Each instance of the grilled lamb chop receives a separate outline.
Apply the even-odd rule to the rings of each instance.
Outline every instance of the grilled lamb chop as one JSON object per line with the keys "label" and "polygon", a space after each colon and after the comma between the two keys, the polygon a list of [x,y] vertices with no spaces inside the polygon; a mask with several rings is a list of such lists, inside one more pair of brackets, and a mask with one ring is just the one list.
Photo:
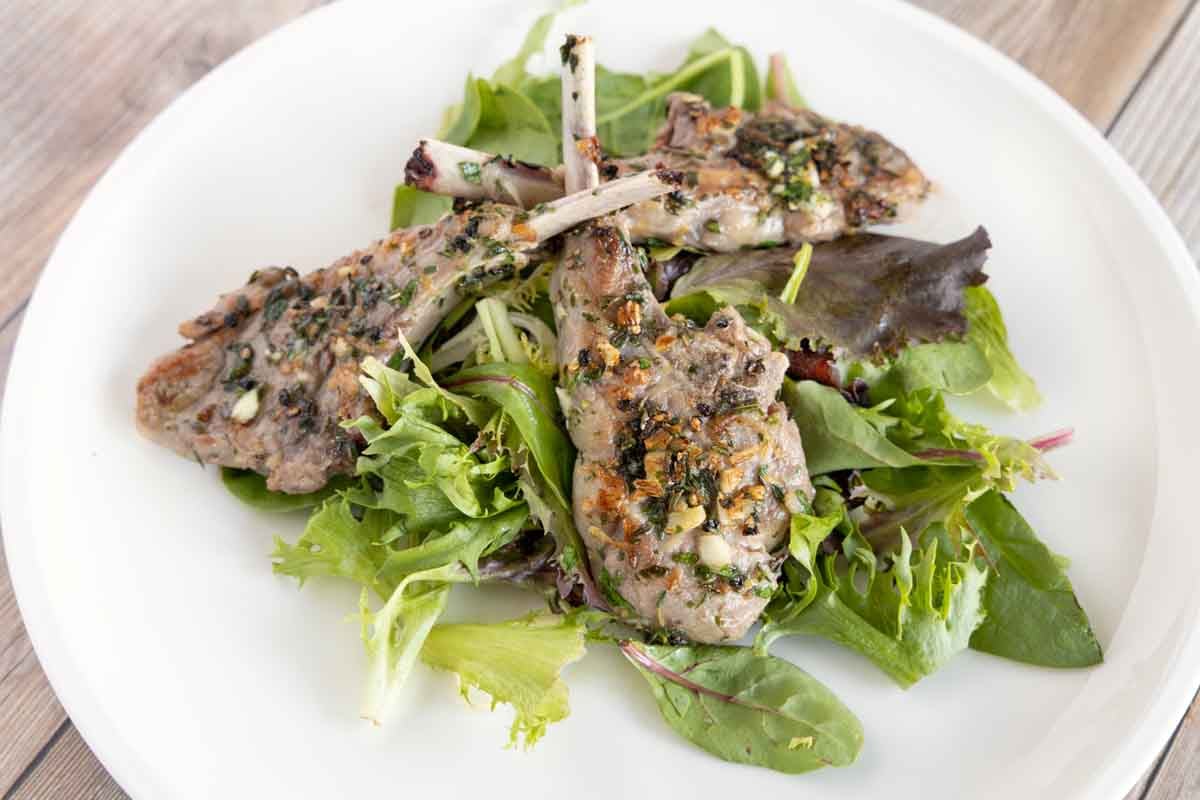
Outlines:
{"label": "grilled lamb chop", "polygon": [[678,185],[678,176],[654,171],[631,181],[608,183],[601,191],[558,200],[535,213],[492,203],[477,204],[432,224],[399,231],[302,278],[291,268],[272,267],[255,271],[246,286],[222,297],[215,308],[179,326],[191,343],[157,360],[138,383],[136,419],[142,433],[158,443],[201,462],[250,469],[265,475],[269,489],[298,494],[321,488],[331,476],[353,472],[358,447],[338,423],[374,411],[359,383],[359,363],[366,354],[386,359],[395,351],[398,332],[419,343],[463,295],[520,271],[537,245],[579,222],[669,190]]}
{"label": "grilled lamb chop", "polygon": [[[702,643],[739,639],[758,618],[776,584],[776,551],[787,531],[790,515],[812,494],[798,430],[776,398],[788,363],[730,307],[717,312],[703,329],[666,315],[638,268],[638,256],[624,228],[630,218],[618,215],[585,223],[569,233],[551,287],[559,335],[558,359],[568,396],[568,430],[578,451],[573,484],[575,520],[586,544],[593,573],[614,610],[633,623]],[[572,160],[586,153],[590,132],[576,124],[583,115],[568,102],[564,108],[568,190],[584,188],[571,184]],[[564,66],[564,99],[575,73],[593,68],[587,40],[568,40],[571,59]],[[591,96],[575,92],[576,104]]]}
{"label": "grilled lamb chop", "polygon": [[[696,95],[674,94],[669,99],[667,121],[653,150],[639,158],[600,161],[599,172],[608,180],[649,168],[665,167],[683,172],[687,182],[680,190],[621,212],[622,224],[636,242],[654,240],[711,251],[727,251],[773,243],[829,240],[867,225],[892,221],[904,204],[924,196],[929,183],[907,155],[880,135],[859,127],[832,122],[813,111],[773,102],[756,115],[733,108],[715,110]],[[562,172],[501,158],[436,141],[423,140],[406,166],[407,183],[434,193],[531,205],[562,194]],[[462,164],[470,164],[474,181],[461,178]]]}

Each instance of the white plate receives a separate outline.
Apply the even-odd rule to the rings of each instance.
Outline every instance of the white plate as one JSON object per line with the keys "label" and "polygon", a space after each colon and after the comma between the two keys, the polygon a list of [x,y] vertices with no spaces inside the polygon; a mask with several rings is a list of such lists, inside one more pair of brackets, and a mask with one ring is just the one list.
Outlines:
{"label": "white plate", "polygon": [[[1200,453],[1197,276],[1185,248],[1148,192],[1091,126],[1041,84],[999,54],[925,13],[898,4],[838,3],[693,2],[688,5],[598,2],[573,15],[570,29],[595,34],[603,63],[624,69],[666,68],[681,59],[686,41],[712,23],[759,55],[786,49],[809,101],[830,115],[876,127],[907,149],[942,188],[908,230],[946,240],[986,223],[996,245],[989,266],[1019,356],[1042,384],[1046,405],[1022,418],[980,406],[969,413],[1005,431],[1025,436],[1073,424],[1078,441],[1052,457],[1064,481],[1020,489],[1015,500],[1048,542],[1073,560],[1071,574],[1107,653],[1107,664],[1091,671],[1055,672],[968,653],[908,692],[899,690],[869,664],[822,641],[789,639],[780,652],[830,685],[862,718],[868,738],[853,767],[795,778],[721,763],[676,738],[659,719],[641,678],[601,646],[570,671],[572,715],[529,754],[504,751],[509,715],[466,708],[448,676],[421,672],[391,724],[377,731],[356,718],[363,667],[350,589],[317,582],[302,591],[269,571],[271,533],[296,534],[300,521],[251,513],[222,491],[214,474],[137,438],[132,424],[133,384],[152,357],[179,344],[173,327],[265,263],[314,269],[385,231],[391,192],[416,137],[431,132],[470,68],[486,73],[513,51],[536,12],[501,3],[442,0],[415,11],[400,4],[355,2],[324,8],[269,36],[202,80],[148,128],[108,172],[63,236],[27,314],[4,407],[2,495],[8,559],[27,624],[52,683],[85,738],[122,785],[139,798],[417,796],[423,789],[454,796],[742,796],[748,789],[829,797],[991,797],[1120,798],[1164,743],[1200,678],[1193,464]],[[523,607],[524,598],[460,589],[455,613],[495,618]]]}

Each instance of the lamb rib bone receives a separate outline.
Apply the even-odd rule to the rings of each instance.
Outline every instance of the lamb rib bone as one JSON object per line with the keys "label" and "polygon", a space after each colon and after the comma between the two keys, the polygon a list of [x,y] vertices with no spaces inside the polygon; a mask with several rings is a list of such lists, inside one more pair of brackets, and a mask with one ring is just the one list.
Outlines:
{"label": "lamb rib bone", "polygon": [[408,162],[405,171],[406,183],[427,192],[476,201],[487,200],[529,208],[564,196],[562,171],[489,154],[437,140],[422,139]]}
{"label": "lamb rib bone", "polygon": [[599,158],[599,144],[596,131],[595,92],[595,63],[593,43],[590,37],[569,35],[560,51],[562,58],[562,74],[561,85],[564,188],[569,193],[597,188],[599,181],[599,173],[596,163]]}
{"label": "lamb rib bone", "polygon": [[[775,101],[756,115],[733,108],[715,110],[695,95],[675,94],[669,100],[667,120],[654,148],[643,156],[616,160],[602,159],[591,137],[581,136],[577,127],[564,127],[566,162],[587,170],[589,161],[598,160],[600,173],[606,180],[644,170],[648,167],[676,169],[686,176],[685,186],[664,198],[639,204],[621,214],[634,241],[656,240],[695,249],[724,252],[763,245],[828,240],[869,225],[893,221],[911,202],[925,195],[929,183],[904,152],[873,131],[830,121],[807,109],[794,109]],[[406,177],[410,184],[431,191],[511,202],[515,193],[508,187],[519,179],[522,195],[546,197],[563,190],[565,168],[553,169],[499,159],[487,154],[425,140],[414,152]],[[491,177],[476,184],[459,179],[461,163],[484,164]],[[564,79],[564,98],[570,98],[579,82]]]}

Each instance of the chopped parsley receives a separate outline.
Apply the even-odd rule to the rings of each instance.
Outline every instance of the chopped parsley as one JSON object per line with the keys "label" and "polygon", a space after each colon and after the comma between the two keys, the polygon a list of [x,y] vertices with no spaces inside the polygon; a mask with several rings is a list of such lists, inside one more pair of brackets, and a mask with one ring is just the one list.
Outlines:
{"label": "chopped parsley", "polygon": [[467,161],[463,161],[458,164],[461,175],[468,183],[477,184],[481,184],[481,168],[478,163]]}

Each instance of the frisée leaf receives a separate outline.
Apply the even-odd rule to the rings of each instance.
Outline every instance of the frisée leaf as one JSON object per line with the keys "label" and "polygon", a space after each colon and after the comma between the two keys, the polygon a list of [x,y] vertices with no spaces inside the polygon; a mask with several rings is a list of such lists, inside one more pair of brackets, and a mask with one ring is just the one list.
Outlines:
{"label": "fris\u00e9e leaf", "polygon": [[566,718],[569,712],[568,690],[560,675],[564,667],[585,655],[584,626],[570,617],[555,615],[540,615],[491,624],[447,624],[435,626],[430,632],[420,653],[421,660],[435,668],[455,673],[459,677],[462,695],[469,700],[468,689],[473,688],[491,695],[493,709],[499,703],[511,705],[515,712],[508,746],[532,746],[543,736],[548,725]]}
{"label": "fris\u00e9e leaf", "polygon": [[805,634],[821,636],[860,652],[905,689],[936,670],[950,658],[968,647],[970,637],[985,617],[980,596],[987,579],[987,571],[976,565],[970,554],[958,561],[940,555],[937,541],[914,553],[909,538],[905,535],[888,571],[866,570],[865,592],[856,587],[856,574],[864,568],[859,560],[851,560],[847,572],[839,573],[836,557],[823,556],[815,573],[810,573],[804,580],[815,582],[816,590],[802,593],[814,595],[798,612],[788,607],[796,601],[789,597],[768,613],[768,621],[759,636],[757,647],[763,652],[780,636]]}

